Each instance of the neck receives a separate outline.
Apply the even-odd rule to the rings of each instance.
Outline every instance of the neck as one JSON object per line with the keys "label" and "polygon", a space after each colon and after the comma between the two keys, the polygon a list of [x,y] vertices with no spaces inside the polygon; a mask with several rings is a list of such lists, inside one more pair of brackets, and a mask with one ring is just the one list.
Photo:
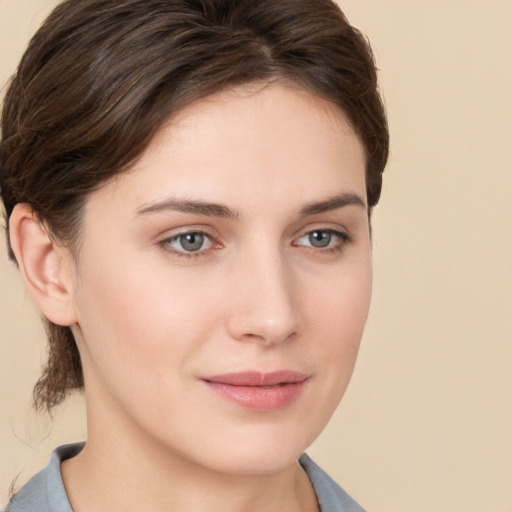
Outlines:
{"label": "neck", "polygon": [[188,459],[184,455],[165,450],[157,440],[144,438],[136,428],[120,430],[100,420],[101,416],[89,415],[89,437],[86,445],[80,454],[62,464],[63,480],[74,512],[100,512],[114,510],[123,510],[127,512],[144,510],[154,512],[177,510],[184,512],[214,511],[231,512],[318,512],[318,507],[315,494],[308,477],[298,462],[278,473],[253,475],[241,473],[233,474],[217,471]]}

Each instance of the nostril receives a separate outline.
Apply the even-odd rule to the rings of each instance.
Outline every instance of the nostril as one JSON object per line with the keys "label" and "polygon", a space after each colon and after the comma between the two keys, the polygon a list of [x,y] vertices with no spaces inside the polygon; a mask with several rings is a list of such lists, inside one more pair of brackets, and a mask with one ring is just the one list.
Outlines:
{"label": "nostril", "polygon": [[238,338],[242,341],[246,341],[255,343],[259,343],[265,346],[270,346],[287,342],[294,340],[298,336],[296,331],[291,332],[275,331],[268,331],[265,333],[259,334],[247,333]]}

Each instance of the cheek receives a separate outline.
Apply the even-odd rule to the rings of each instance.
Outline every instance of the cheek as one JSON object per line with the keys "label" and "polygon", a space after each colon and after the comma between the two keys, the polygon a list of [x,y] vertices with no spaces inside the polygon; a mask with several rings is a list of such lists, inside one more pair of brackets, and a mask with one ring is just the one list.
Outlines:
{"label": "cheek", "polygon": [[307,330],[302,340],[303,352],[314,371],[314,384],[311,388],[312,395],[300,421],[305,426],[308,436],[304,445],[310,444],[320,434],[344,395],[353,372],[369,308],[371,293],[371,263],[364,256],[356,264],[337,269],[323,287],[314,288],[310,286],[302,309],[307,312],[306,322]]}
{"label": "cheek", "polygon": [[370,305],[372,275],[370,259],[363,256],[356,263],[336,272],[321,293],[308,294],[308,323],[315,334],[316,345],[311,348],[313,357],[322,357],[321,364],[326,377],[327,385],[339,389],[340,398],[346,388],[354,367]]}
{"label": "cheek", "polygon": [[[201,280],[196,280],[193,285],[186,279],[175,272],[171,280],[169,272],[139,264],[135,261],[105,261],[89,269],[83,268],[81,272],[81,285],[77,298],[78,314],[86,363],[111,383],[117,379],[127,382],[146,382],[145,387],[154,386],[164,373],[176,375],[203,342],[210,328],[211,312],[207,313],[197,307],[203,288]],[[93,257],[87,261],[96,261]]]}
{"label": "cheek", "polygon": [[333,271],[329,279],[324,280],[324,285],[322,289],[317,289],[310,287],[306,296],[308,301],[307,311],[311,322],[330,332],[329,339],[335,339],[359,342],[368,314],[371,299],[372,277],[371,263],[369,257],[363,255],[360,260],[356,260],[354,265],[348,265],[344,268],[340,268]]}

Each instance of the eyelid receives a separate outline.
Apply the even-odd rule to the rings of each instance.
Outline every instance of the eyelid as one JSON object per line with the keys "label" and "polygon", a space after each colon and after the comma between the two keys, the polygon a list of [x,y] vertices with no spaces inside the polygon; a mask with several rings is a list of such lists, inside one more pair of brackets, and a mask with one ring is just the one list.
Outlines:
{"label": "eyelid", "polygon": [[292,236],[293,239],[297,239],[302,237],[312,232],[317,231],[325,231],[342,235],[343,236],[349,236],[349,230],[345,227],[338,223],[324,222],[312,222],[296,230]]}
{"label": "eyelid", "polygon": [[220,238],[216,231],[211,227],[207,225],[201,224],[187,224],[183,225],[165,229],[159,230],[159,234],[154,238],[157,239],[157,243],[170,240],[170,239],[185,235],[194,233],[201,234],[213,240],[218,242]]}

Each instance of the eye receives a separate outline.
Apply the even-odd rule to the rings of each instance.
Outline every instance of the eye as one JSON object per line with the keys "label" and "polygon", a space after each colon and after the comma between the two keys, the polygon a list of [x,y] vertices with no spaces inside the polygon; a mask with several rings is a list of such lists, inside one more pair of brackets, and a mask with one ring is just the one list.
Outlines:
{"label": "eye", "polygon": [[332,233],[328,231],[322,231],[313,231],[307,234],[307,238],[309,243],[314,247],[319,248],[323,248],[330,245],[333,237]]}
{"label": "eye", "polygon": [[348,234],[337,230],[329,229],[316,229],[303,234],[293,245],[310,247],[314,249],[332,251],[341,250],[345,244],[351,241],[351,239]]}
{"label": "eye", "polygon": [[200,255],[205,251],[213,247],[214,243],[211,237],[207,234],[201,231],[189,231],[191,232],[180,233],[164,240],[160,242],[160,245],[164,247],[164,249],[179,256],[187,256]]}

